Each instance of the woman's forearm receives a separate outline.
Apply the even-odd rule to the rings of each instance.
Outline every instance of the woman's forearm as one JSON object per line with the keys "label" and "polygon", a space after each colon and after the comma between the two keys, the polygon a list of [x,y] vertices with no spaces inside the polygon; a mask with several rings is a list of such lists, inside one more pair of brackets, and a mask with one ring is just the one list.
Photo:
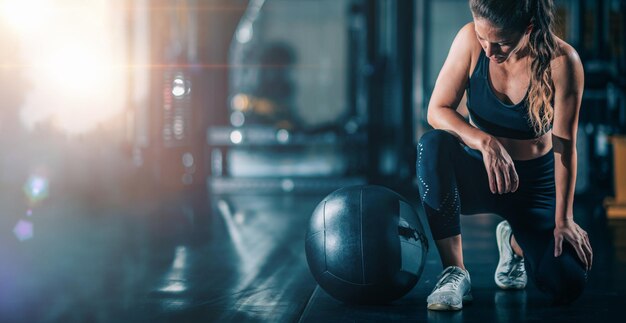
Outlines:
{"label": "woman's forearm", "polygon": [[428,116],[428,121],[430,125],[437,129],[447,130],[459,138],[464,144],[473,149],[481,150],[489,140],[493,139],[493,137],[479,129],[471,125],[455,110],[451,108],[439,107],[429,107]]}
{"label": "woman's forearm", "polygon": [[569,220],[573,220],[573,204],[576,180],[577,160],[577,152],[574,144],[565,145],[554,150],[555,166],[556,207],[555,216],[555,222],[557,225]]}

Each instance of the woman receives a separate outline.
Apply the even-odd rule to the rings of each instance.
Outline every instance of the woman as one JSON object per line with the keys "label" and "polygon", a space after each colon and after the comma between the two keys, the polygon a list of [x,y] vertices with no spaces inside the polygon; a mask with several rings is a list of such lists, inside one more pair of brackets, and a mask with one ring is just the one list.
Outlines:
{"label": "woman", "polygon": [[[428,121],[435,129],[423,134],[418,145],[417,170],[420,194],[444,269],[441,277],[427,300],[429,310],[458,310],[472,298],[470,276],[463,263],[459,214],[496,213],[506,218],[496,229],[500,258],[494,279],[502,289],[520,289],[525,287],[528,275],[541,290],[549,294],[556,303],[568,303],[577,298],[583,290],[592,261],[592,252],[587,233],[573,221],[573,199],[576,170],[576,131],[583,89],[583,67],[575,50],[552,33],[553,2],[549,0],[469,0],[470,7],[474,20],[459,31],[438,77],[428,108]],[[467,91],[467,104],[470,116],[469,123],[455,110],[463,96]]]}

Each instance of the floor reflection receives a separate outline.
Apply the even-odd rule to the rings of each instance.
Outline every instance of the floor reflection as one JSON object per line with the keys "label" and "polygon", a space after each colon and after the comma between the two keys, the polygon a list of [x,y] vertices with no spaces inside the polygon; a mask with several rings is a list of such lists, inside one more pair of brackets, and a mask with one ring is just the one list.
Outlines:
{"label": "floor reflection", "polygon": [[[95,208],[70,200],[49,200],[45,206],[33,210],[34,233],[31,239],[20,241],[12,232],[16,222],[24,216],[22,208],[13,204],[9,196],[0,197],[0,207],[5,215],[0,221],[0,322],[151,322],[155,321],[252,322],[280,321],[331,322],[338,320],[459,322],[472,321],[520,321],[543,317],[573,321],[606,319],[623,308],[626,287],[626,221],[586,222],[594,250],[594,267],[589,278],[589,286],[579,301],[567,308],[554,308],[546,305],[541,295],[531,283],[524,291],[499,291],[493,282],[493,273],[498,259],[494,231],[500,218],[492,214],[462,218],[466,264],[472,275],[474,302],[460,312],[446,313],[427,311],[425,300],[435,283],[441,269],[436,250],[431,248],[424,272],[417,286],[405,297],[387,306],[355,307],[340,303],[322,292],[314,292],[316,285],[308,270],[304,252],[304,237],[309,216],[323,196],[271,195],[241,195],[223,196],[212,201],[212,208],[198,209],[196,201],[183,198],[156,204],[137,204],[106,208]],[[576,216],[585,216],[579,211]]]}
{"label": "floor reflection", "polygon": [[512,291],[508,291],[496,290],[494,296],[494,304],[496,315],[500,321],[506,322],[521,321],[526,321],[527,305],[527,294],[526,290]]}

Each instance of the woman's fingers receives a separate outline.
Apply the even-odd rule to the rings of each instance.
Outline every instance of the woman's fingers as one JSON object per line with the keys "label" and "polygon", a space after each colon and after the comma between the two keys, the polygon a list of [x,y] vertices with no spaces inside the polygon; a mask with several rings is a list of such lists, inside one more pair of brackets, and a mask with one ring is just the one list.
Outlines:
{"label": "woman's fingers", "polygon": [[502,171],[502,175],[504,183],[504,188],[503,193],[508,193],[512,191],[512,182],[510,176],[510,169],[507,165]]}
{"label": "woman's fingers", "polygon": [[583,248],[586,254],[588,261],[588,266],[587,270],[590,270],[592,266],[593,262],[593,253],[590,242],[588,236],[588,235],[585,231],[581,230],[581,233],[583,237]]}
{"label": "woman's fingers", "polygon": [[498,184],[499,190],[497,191],[501,194],[513,192],[517,190],[518,183],[518,177],[513,164],[508,165],[504,165],[499,169],[495,172],[500,175]]}
{"label": "woman's fingers", "polygon": [[555,244],[554,256],[557,257],[562,253],[562,246],[563,240],[565,240],[572,245],[578,257],[587,271],[591,270],[593,259],[593,253],[588,235],[585,231],[576,224],[572,222],[571,224],[567,224],[564,226],[555,228],[554,234]]}
{"label": "woman's fingers", "polygon": [[495,193],[496,191],[496,185],[494,173],[489,165],[486,165],[486,171],[488,176],[489,186],[491,193]]}
{"label": "woman's fingers", "polygon": [[557,257],[561,255],[562,251],[562,247],[563,239],[562,235],[558,234],[560,235],[555,235],[555,245],[554,256]]}
{"label": "woman's fingers", "polygon": [[584,265],[586,270],[589,270],[590,264],[586,250],[585,243],[585,238],[581,231],[584,231],[581,229],[576,224],[576,228],[572,232],[572,236],[569,240]]}
{"label": "woman's fingers", "polygon": [[516,192],[519,186],[519,178],[515,168],[514,165],[511,165],[510,172],[512,184],[512,188],[511,192]]}
{"label": "woman's fingers", "polygon": [[497,166],[494,170],[496,180],[497,188],[496,192],[499,194],[503,194],[504,190],[504,184],[505,186],[503,175],[501,169],[498,169]]}
{"label": "woman's fingers", "polygon": [[574,248],[579,258],[582,262],[585,267],[585,268],[589,268],[589,264],[585,253],[583,249],[583,245],[582,241],[578,241],[574,240],[572,243],[570,240],[570,242]]}
{"label": "woman's fingers", "polygon": [[589,242],[587,241],[586,240],[583,244],[583,248],[585,252],[588,263],[587,269],[588,271],[591,270],[592,265],[593,261],[593,253]]}
{"label": "woman's fingers", "polygon": [[519,178],[513,163],[508,163],[502,159],[485,159],[485,166],[488,176],[490,192],[494,193],[502,194],[516,191],[519,185]]}

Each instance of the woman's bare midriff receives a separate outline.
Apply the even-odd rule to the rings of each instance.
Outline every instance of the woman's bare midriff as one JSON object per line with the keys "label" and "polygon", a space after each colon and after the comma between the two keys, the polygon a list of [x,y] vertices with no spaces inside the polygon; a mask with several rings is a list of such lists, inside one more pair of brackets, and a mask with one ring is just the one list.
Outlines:
{"label": "woman's bare midriff", "polygon": [[[549,131],[537,138],[525,140],[515,139],[500,137],[495,137],[505,148],[513,160],[531,160],[542,156],[549,152],[552,148],[552,132]],[[474,123],[470,121],[473,126],[476,127]]]}

